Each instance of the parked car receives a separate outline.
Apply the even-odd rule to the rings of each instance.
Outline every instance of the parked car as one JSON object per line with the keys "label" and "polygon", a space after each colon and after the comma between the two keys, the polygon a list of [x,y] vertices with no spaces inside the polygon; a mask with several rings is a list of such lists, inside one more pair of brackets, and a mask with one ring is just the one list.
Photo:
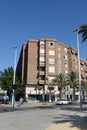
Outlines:
{"label": "parked car", "polygon": [[83,100],[82,101],[83,104],[87,104],[87,99],[85,99]]}
{"label": "parked car", "polygon": [[69,104],[73,104],[74,102],[74,101],[70,99],[68,100]]}
{"label": "parked car", "polygon": [[3,96],[0,96],[0,103],[3,103],[4,99],[3,100]]}
{"label": "parked car", "polygon": [[8,104],[9,102],[9,96],[0,96],[0,103],[4,104]]}
{"label": "parked car", "polygon": [[65,99],[59,99],[56,101],[56,105],[69,104],[69,101]]}

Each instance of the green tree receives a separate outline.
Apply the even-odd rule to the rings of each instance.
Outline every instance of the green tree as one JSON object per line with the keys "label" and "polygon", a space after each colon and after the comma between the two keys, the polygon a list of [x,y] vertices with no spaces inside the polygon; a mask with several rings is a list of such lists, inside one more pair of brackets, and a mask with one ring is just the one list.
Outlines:
{"label": "green tree", "polygon": [[12,87],[13,77],[13,68],[11,67],[6,68],[8,69],[4,69],[3,73],[1,70],[0,73],[0,86],[2,90],[7,90],[7,95],[8,93],[9,97],[12,91]]}
{"label": "green tree", "polygon": [[21,98],[19,97],[23,97],[24,100],[25,98],[25,87],[19,83],[17,89],[15,91],[15,99],[18,100]]}
{"label": "green tree", "polygon": [[78,33],[82,35],[82,42],[86,42],[85,41],[87,42],[87,24],[84,24],[80,26]]}
{"label": "green tree", "polygon": [[74,72],[75,71],[70,71],[69,75],[68,73],[67,76],[67,81],[71,88],[73,88],[73,100],[75,100],[75,90],[78,89],[78,80],[79,76],[78,73]]}
{"label": "green tree", "polygon": [[64,87],[65,89],[65,87],[67,84],[67,80],[64,74],[61,73],[55,76],[55,77],[50,84],[53,85],[58,86],[58,90],[60,91],[59,95],[61,99],[62,97],[62,93],[61,92]]}
{"label": "green tree", "polygon": [[[7,90],[8,97],[9,95],[10,97],[12,92],[13,86],[12,87],[13,82],[13,77],[14,71],[12,67],[8,67],[7,69],[4,69],[4,71],[0,71],[0,86],[2,90]],[[24,97],[24,86],[21,85],[17,77],[16,78],[16,82],[15,95],[16,97],[20,98],[21,96]]]}

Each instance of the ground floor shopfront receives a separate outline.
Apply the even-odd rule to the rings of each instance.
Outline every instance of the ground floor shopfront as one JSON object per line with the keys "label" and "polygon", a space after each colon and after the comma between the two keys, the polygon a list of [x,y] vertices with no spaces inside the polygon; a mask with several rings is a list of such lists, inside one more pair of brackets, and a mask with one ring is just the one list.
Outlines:
{"label": "ground floor shopfront", "polygon": [[[59,86],[56,86],[52,88],[49,89],[49,88],[46,84],[43,90],[43,87],[42,89],[38,89],[38,87],[36,90],[36,87],[31,85],[30,87],[30,85],[26,85],[25,94],[25,96],[27,100],[32,100],[30,101],[36,100],[50,102],[54,102],[58,99],[59,99],[60,90],[59,92],[58,87]],[[67,85],[64,89],[63,88],[61,93],[62,95],[63,100],[64,99],[69,99],[73,100],[74,99],[73,96],[73,89],[72,89],[68,86]],[[79,98],[79,92],[75,92],[75,100],[78,100]]]}

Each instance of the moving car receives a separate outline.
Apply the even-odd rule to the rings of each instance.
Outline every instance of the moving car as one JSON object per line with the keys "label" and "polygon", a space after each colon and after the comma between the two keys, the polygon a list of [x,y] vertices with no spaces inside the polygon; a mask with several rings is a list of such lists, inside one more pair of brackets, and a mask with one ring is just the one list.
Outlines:
{"label": "moving car", "polygon": [[56,105],[69,104],[69,101],[65,99],[59,99],[56,101]]}

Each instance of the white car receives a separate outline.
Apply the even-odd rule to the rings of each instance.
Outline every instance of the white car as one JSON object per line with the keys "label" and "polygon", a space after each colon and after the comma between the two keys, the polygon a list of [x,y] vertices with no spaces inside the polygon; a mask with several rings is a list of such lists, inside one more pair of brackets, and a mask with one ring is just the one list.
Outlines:
{"label": "white car", "polygon": [[69,101],[65,99],[59,99],[56,101],[56,105],[67,104],[69,104]]}

